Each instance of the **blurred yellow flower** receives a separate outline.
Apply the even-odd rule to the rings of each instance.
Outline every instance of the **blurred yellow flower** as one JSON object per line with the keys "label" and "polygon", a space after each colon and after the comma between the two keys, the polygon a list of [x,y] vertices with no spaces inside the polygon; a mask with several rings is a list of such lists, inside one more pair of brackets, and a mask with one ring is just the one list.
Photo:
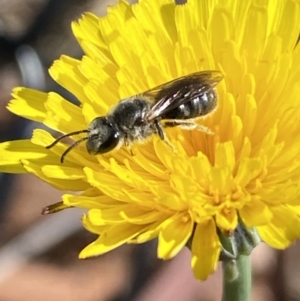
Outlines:
{"label": "blurred yellow flower", "polygon": [[216,268],[221,250],[217,229],[230,234],[238,225],[239,217],[247,227],[256,227],[263,241],[276,248],[284,249],[300,236],[300,47],[297,41],[300,30],[300,1],[286,0],[237,1],[233,0],[191,1],[184,5],[176,5],[170,0],[141,0],[138,4],[130,5],[123,1],[108,9],[108,16],[101,18],[86,13],[77,23],[72,24],[73,32],[85,53],[81,61],[63,55],[49,70],[54,80],[74,94],[82,104],[76,107],[55,93],[45,93],[25,88],[16,88],[8,108],[11,112],[41,123],[58,132],[67,133],[87,128],[95,117],[103,115],[121,99],[137,94],[183,75],[202,70],[221,70],[225,79],[218,85],[219,103],[216,112],[200,122],[214,131],[214,135],[175,128],[167,129],[167,135],[178,151],[176,153],[157,137],[142,145],[134,145],[134,156],[125,148],[104,155],[90,156],[84,146],[75,148],[66,156],[64,164],[59,163],[61,155],[70,144],[59,143],[49,150],[44,147],[55,141],[50,133],[40,129],[35,130],[31,140],[3,142],[0,146],[0,169],[5,172],[34,174],[58,189],[83,192],[63,195],[63,203],[50,207],[53,211],[67,207],[77,207],[90,209],[82,222],[88,230],[99,235],[98,239],[84,249],[80,254],[81,258],[103,254],[125,243],[142,243],[158,237],[158,257],[164,259],[173,258],[190,240],[192,256],[192,266],[195,276],[200,279],[208,277]]}

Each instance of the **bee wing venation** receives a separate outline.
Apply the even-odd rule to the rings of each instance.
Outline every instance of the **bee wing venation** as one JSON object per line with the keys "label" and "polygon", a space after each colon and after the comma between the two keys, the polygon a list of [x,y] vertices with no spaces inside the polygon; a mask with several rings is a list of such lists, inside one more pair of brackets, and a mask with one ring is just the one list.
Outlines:
{"label": "bee wing venation", "polygon": [[146,114],[145,119],[148,121],[152,121],[158,118],[183,104],[204,93],[215,87],[219,81],[223,78],[222,74],[218,71],[201,71],[203,72],[198,72],[185,76],[179,78],[169,82],[161,85],[142,93],[142,95],[148,98],[153,101],[153,105],[150,110]]}

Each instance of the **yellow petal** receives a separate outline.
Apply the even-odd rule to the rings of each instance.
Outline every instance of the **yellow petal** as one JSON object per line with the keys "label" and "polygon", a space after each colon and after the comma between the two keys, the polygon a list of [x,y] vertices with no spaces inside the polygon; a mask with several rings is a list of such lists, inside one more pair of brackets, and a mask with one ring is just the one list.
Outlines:
{"label": "yellow petal", "polygon": [[249,227],[257,226],[260,225],[264,225],[270,222],[272,218],[272,210],[265,204],[260,200],[255,200],[254,198],[248,203],[250,204],[243,207],[243,208],[239,210],[240,215],[244,223]]}
{"label": "yellow petal", "polygon": [[254,61],[253,58],[259,58],[260,55],[265,44],[266,37],[267,31],[268,18],[267,13],[267,6],[258,4],[251,4],[247,13],[247,18],[244,33],[244,37],[242,43],[242,47],[244,51],[246,51],[248,56],[252,58],[252,61]]}
{"label": "yellow petal", "polygon": [[282,17],[278,31],[282,39],[282,44],[284,48],[283,51],[291,49],[295,46],[299,37],[300,10],[299,3],[296,1],[287,0],[285,3],[284,11],[283,12]]}
{"label": "yellow petal", "polygon": [[26,171],[33,174],[54,187],[60,190],[81,191],[86,189],[89,187],[88,183],[82,180],[60,179],[56,179],[46,176],[42,171],[40,166],[22,158],[21,162]]}
{"label": "yellow petal", "polygon": [[[168,259],[172,258],[177,255],[180,251],[186,244],[189,238],[191,237],[193,229],[193,221],[189,215],[184,213],[182,214],[178,214],[173,216],[169,218],[162,224],[158,239],[158,257],[164,259]],[[174,235],[174,231],[176,232],[176,236]]]}
{"label": "yellow petal", "polygon": [[159,220],[154,223],[150,224],[146,227],[144,229],[142,233],[138,235],[134,238],[129,241],[128,242],[128,243],[139,244],[144,243],[153,239],[157,238],[158,235],[161,227],[161,220]]}
{"label": "yellow petal", "polygon": [[46,112],[45,103],[48,97],[47,93],[42,92],[27,88],[19,87],[13,90],[12,95],[14,98],[7,106],[8,110],[17,115],[22,116],[28,119],[39,122],[43,122],[46,116]]}
{"label": "yellow petal", "polygon": [[295,241],[296,239],[300,237],[300,221],[299,216],[287,207],[283,205],[277,207],[271,208],[272,214],[273,214],[272,219],[268,225],[262,226],[257,227],[259,234],[263,241],[264,241],[271,246],[275,248],[281,249],[285,248]]}
{"label": "yellow petal", "polygon": [[52,78],[65,88],[70,91],[76,96],[79,101],[83,102],[88,101],[83,91],[83,88],[86,83],[86,78],[78,71],[78,67],[81,61],[65,56],[61,56],[60,60],[55,61],[49,70],[49,72]]}
{"label": "yellow petal", "polygon": [[133,224],[150,224],[155,222],[156,221],[162,221],[167,218],[168,215],[166,213],[153,210],[153,211],[146,210],[146,208],[138,208],[137,209],[135,205],[131,206],[127,206],[127,208],[122,209],[120,213],[120,216],[126,221]]}
{"label": "yellow petal", "polygon": [[37,161],[42,164],[46,164],[47,162],[56,160],[56,156],[48,151],[43,147],[38,147],[29,140],[17,140],[8,142],[0,143],[0,162],[1,170],[5,172],[12,173],[22,173],[26,172],[22,163],[21,164],[21,160],[28,159],[28,160]]}
{"label": "yellow petal", "polygon": [[192,259],[191,263],[195,277],[201,280],[205,280],[216,268],[218,263],[219,257],[221,250],[221,245],[218,237],[216,231],[215,221],[211,220],[205,223],[198,224],[195,230],[192,243]]}
{"label": "yellow petal", "polygon": [[224,208],[222,211],[222,212],[216,214],[216,223],[219,228],[224,230],[226,231],[230,231],[235,230],[238,224],[238,218],[236,210],[231,208]]}
{"label": "yellow petal", "polygon": [[112,226],[106,229],[98,239],[83,249],[79,254],[79,258],[85,258],[100,255],[112,250],[120,246],[139,234],[139,232],[143,231],[143,227],[124,223],[123,224],[117,225]]}
{"label": "yellow petal", "polygon": [[[87,40],[94,44],[100,48],[106,48],[103,38],[100,34],[98,25],[99,21],[98,17],[91,13],[85,13],[82,17],[78,22],[73,22],[72,24],[72,28],[74,35],[82,47],[82,42]],[[82,49],[86,50],[84,47]]]}
{"label": "yellow petal", "polygon": [[98,234],[100,234],[104,232],[108,229],[108,227],[107,225],[99,226],[92,224],[89,220],[87,216],[87,215],[84,214],[82,217],[82,221],[83,225],[86,229],[92,233],[100,235]]}
{"label": "yellow petal", "polygon": [[64,166],[60,165],[44,165],[41,169],[42,172],[46,177],[58,179],[72,180],[85,179],[85,175],[83,171],[77,168]]}
{"label": "yellow petal", "polygon": [[97,196],[75,195],[67,194],[63,195],[63,200],[64,204],[70,207],[76,207],[90,209],[90,208],[101,209],[105,209],[110,208],[121,205],[122,203],[115,200],[105,195],[99,195],[99,191],[97,189]]}
{"label": "yellow petal", "polygon": [[46,117],[44,122],[47,126],[51,128],[59,131],[63,133],[67,133],[75,131],[87,129],[87,125],[85,119],[82,114],[81,109],[77,106],[67,101],[59,95],[55,93],[51,92],[48,95],[47,100],[45,104],[45,107],[47,111]]}

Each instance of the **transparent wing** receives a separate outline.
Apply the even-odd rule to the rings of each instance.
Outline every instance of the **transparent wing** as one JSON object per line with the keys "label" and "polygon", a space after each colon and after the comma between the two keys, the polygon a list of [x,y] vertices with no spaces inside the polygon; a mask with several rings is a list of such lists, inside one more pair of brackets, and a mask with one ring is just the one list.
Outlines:
{"label": "transparent wing", "polygon": [[222,74],[218,71],[202,71],[178,78],[174,80],[161,85],[149,90],[141,94],[145,97],[149,98],[154,104],[151,108],[146,114],[145,119],[150,122],[174,109],[198,96],[200,96],[204,93],[215,87],[223,78]]}

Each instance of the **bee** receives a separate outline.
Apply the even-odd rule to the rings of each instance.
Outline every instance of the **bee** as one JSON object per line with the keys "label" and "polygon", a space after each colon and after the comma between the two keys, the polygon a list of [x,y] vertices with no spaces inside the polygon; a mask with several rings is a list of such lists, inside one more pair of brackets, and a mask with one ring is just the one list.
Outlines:
{"label": "bee", "polygon": [[106,116],[97,117],[92,121],[87,129],[72,132],[61,136],[45,148],[49,149],[58,143],[63,138],[83,133],[88,135],[76,141],[67,148],[61,157],[61,163],[63,163],[66,155],[80,143],[86,140],[86,147],[89,154],[93,155],[106,153],[123,145],[128,147],[134,142],[142,142],[153,135],[157,135],[168,144],[171,146],[165,134],[164,128],[177,126],[188,130],[195,129],[208,133],[212,133],[209,129],[196,123],[196,120],[213,112],[217,105],[218,97],[215,87],[223,78],[222,74],[218,71],[200,71],[184,76],[163,84],[137,95],[123,99],[116,106],[110,110]]}

